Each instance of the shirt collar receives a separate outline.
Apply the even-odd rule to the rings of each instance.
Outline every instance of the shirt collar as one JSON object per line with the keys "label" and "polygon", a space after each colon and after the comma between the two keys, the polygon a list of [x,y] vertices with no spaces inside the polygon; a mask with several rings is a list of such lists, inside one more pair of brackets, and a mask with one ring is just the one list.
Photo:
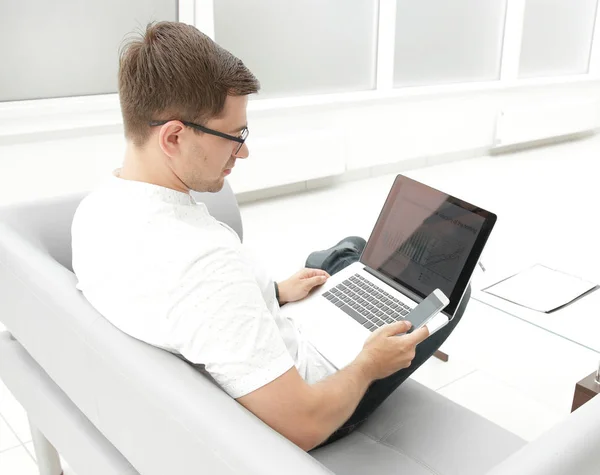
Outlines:
{"label": "shirt collar", "polygon": [[113,174],[111,178],[111,182],[114,186],[122,189],[126,189],[142,196],[148,197],[150,199],[156,199],[168,203],[186,205],[195,205],[196,203],[192,196],[188,193],[182,192],[165,187],[145,182],[123,179]]}

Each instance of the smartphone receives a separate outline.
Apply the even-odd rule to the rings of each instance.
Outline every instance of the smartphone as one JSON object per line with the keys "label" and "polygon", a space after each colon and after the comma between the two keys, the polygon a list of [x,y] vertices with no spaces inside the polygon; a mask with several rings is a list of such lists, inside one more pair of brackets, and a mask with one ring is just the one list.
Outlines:
{"label": "smartphone", "polygon": [[408,314],[404,318],[411,322],[412,326],[407,333],[410,333],[426,325],[430,321],[442,310],[449,304],[449,300],[440,289],[436,289],[431,293]]}

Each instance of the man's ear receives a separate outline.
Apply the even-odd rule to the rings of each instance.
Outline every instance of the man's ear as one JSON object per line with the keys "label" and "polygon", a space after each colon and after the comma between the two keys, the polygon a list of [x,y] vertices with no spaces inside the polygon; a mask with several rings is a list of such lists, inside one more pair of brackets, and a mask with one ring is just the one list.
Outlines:
{"label": "man's ear", "polygon": [[181,136],[185,129],[182,123],[178,121],[170,121],[160,127],[158,138],[159,144],[164,154],[172,158],[179,154],[181,143]]}

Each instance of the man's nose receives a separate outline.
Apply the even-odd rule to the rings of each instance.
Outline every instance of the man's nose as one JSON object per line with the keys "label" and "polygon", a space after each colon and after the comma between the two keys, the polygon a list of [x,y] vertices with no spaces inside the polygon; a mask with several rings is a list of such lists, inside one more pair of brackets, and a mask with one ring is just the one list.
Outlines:
{"label": "man's nose", "polygon": [[243,143],[241,147],[234,155],[235,158],[239,158],[244,159],[248,157],[249,155],[249,149],[246,143]]}

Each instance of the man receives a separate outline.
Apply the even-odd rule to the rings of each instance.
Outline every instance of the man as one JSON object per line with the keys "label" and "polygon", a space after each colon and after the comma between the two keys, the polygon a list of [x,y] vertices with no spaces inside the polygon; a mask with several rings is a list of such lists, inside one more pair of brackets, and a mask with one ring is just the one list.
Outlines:
{"label": "man", "polygon": [[350,238],[331,249],[310,255],[308,265],[322,269],[304,269],[277,286],[241,244],[235,232],[212,217],[203,204],[194,202],[189,190],[218,192],[238,159],[248,158],[246,109],[249,94],[257,92],[260,84],[243,63],[190,25],[166,22],[149,25],[143,37],[130,42],[120,54],[119,89],[127,145],[123,166],[107,184],[87,196],[78,207],[73,224],[73,266],[79,280],[78,286],[93,306],[118,328],[136,338],[174,353],[200,366],[231,396],[273,428],[307,451],[349,433],[370,415],[382,401],[441,345],[461,316],[429,339],[426,327],[404,336],[410,324],[396,323],[380,328],[367,340],[361,353],[351,365],[338,371],[304,339],[292,322],[279,316],[279,305],[304,298],[312,288],[325,282],[330,274],[358,259],[365,241]]}

